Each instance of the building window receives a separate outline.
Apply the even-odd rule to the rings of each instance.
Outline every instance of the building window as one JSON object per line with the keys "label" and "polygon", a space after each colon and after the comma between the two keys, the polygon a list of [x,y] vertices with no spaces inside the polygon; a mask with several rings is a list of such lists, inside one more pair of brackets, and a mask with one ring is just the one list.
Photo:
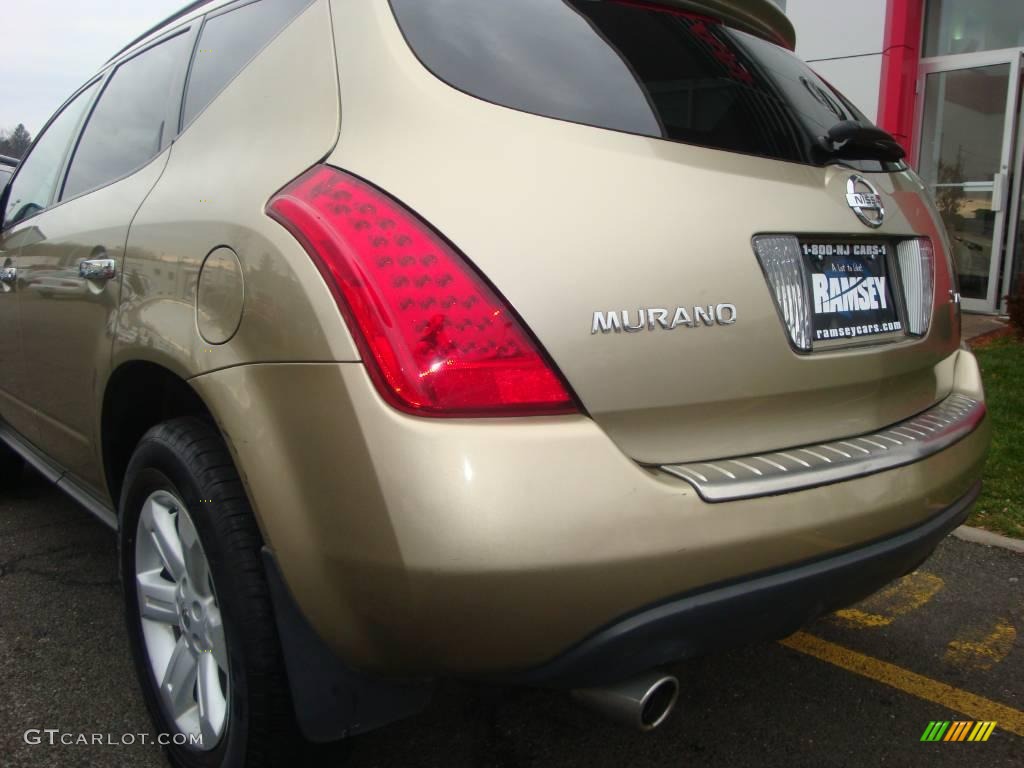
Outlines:
{"label": "building window", "polygon": [[924,42],[924,56],[930,57],[1018,47],[1024,47],[1024,2],[1003,0],[927,0]]}

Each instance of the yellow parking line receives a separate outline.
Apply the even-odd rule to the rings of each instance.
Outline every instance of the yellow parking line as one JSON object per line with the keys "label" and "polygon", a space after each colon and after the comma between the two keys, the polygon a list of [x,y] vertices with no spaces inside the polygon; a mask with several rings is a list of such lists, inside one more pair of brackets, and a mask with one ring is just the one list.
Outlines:
{"label": "yellow parking line", "polygon": [[998,721],[998,728],[1024,737],[1024,712],[879,660],[851,650],[803,632],[797,633],[779,642],[784,646],[897,689],[909,694],[980,721]]}
{"label": "yellow parking line", "polygon": [[861,627],[882,627],[891,624],[897,617],[915,611],[930,601],[944,586],[944,580],[933,574],[922,571],[917,571],[903,578],[884,590],[860,603],[860,607],[840,610],[833,615],[844,623]]}
{"label": "yellow parking line", "polygon": [[1016,628],[1005,619],[999,619],[991,632],[986,633],[982,629],[975,627],[967,629],[961,636],[948,644],[945,661],[961,667],[986,670],[1003,660],[1013,649],[1017,635]]}

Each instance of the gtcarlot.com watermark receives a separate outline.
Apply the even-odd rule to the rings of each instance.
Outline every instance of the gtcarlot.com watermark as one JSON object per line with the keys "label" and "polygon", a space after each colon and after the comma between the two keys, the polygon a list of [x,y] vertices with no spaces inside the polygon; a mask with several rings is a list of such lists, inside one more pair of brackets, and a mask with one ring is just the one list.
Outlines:
{"label": "gtcarlot.com watermark", "polygon": [[119,734],[107,733],[78,733],[49,729],[27,729],[23,735],[24,742],[29,745],[70,746],[84,745],[103,746],[126,746],[156,744],[163,746],[173,745],[182,746],[202,746],[202,735],[177,733],[172,734],[126,733]]}

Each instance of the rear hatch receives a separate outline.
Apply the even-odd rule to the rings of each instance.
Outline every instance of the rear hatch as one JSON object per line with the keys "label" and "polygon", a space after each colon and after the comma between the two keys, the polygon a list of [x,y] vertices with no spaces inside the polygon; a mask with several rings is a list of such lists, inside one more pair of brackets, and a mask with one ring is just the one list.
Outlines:
{"label": "rear hatch", "polygon": [[[453,242],[517,310],[572,386],[586,410],[631,458],[653,464],[743,455],[871,432],[920,412],[949,394],[960,323],[941,226],[918,181],[871,132],[833,141],[823,138],[838,124],[869,121],[777,41],[788,38],[776,12],[749,1],[745,32],[706,14],[707,8],[728,9],[728,3],[662,4],[621,0],[524,0],[520,2],[391,0],[398,27],[381,10],[337,19],[343,102],[348,106],[338,149],[328,162],[361,174],[411,206]],[[346,55],[346,39],[360,52]]]}

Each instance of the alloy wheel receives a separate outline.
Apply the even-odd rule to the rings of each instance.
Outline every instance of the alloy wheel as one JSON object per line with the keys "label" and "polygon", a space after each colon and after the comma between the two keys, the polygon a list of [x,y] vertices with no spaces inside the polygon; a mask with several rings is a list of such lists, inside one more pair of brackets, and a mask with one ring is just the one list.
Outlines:
{"label": "alloy wheel", "polygon": [[145,648],[164,711],[181,733],[201,739],[191,745],[205,751],[214,749],[224,735],[229,717],[230,671],[222,617],[209,565],[194,524],[184,504],[170,492],[161,490],[151,494],[143,504],[135,539],[135,582]]}

